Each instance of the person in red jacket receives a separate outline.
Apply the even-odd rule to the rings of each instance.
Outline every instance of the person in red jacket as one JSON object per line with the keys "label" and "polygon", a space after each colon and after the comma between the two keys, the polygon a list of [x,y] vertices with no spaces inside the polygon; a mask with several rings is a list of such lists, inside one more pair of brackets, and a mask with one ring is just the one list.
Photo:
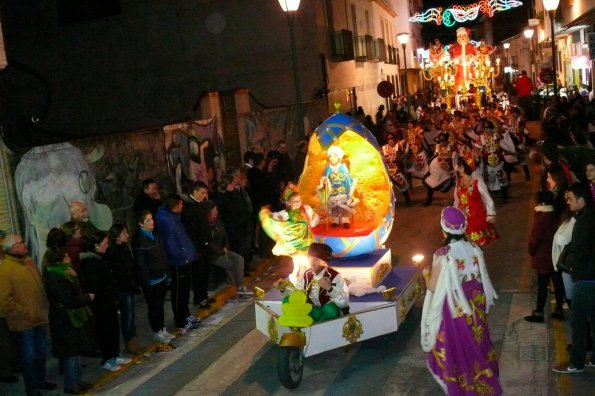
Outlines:
{"label": "person in red jacket", "polygon": [[523,318],[527,321],[537,323],[544,323],[544,311],[547,295],[547,290],[550,278],[554,281],[554,285],[556,301],[556,312],[562,313],[562,306],[564,299],[564,289],[561,281],[556,282],[557,277],[551,275],[555,272],[552,261],[552,248],[553,238],[557,228],[557,216],[553,207],[554,197],[552,191],[542,191],[537,193],[537,200],[538,204],[535,208],[531,233],[529,240],[529,252],[531,256],[531,264],[537,276],[538,282],[538,287],[536,308],[532,315]]}
{"label": "person in red jacket", "polygon": [[525,70],[523,70],[517,80],[515,85],[518,98],[522,98],[531,95],[533,89],[533,85],[531,79],[529,79]]}

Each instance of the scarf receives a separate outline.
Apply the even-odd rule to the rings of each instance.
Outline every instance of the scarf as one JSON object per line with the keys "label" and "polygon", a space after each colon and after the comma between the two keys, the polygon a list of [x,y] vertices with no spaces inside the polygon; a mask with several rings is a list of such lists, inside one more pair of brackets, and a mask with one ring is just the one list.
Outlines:
{"label": "scarf", "polygon": [[[85,304],[85,306],[77,308],[65,308],[68,315],[72,324],[75,328],[79,328],[83,326],[92,316],[92,312],[89,306]],[[76,285],[78,289],[79,283],[78,278],[66,272],[70,265],[65,263],[56,263],[56,264],[47,266],[46,269],[47,272],[55,273],[65,277],[68,281]]]}

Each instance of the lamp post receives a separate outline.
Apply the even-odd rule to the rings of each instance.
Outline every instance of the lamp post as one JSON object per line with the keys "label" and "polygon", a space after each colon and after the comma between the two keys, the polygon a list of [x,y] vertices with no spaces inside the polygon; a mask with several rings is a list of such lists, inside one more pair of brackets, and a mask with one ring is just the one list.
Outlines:
{"label": "lamp post", "polygon": [[[404,71],[402,77],[403,91],[406,98],[407,106],[409,106],[409,101],[407,83],[407,77],[406,75],[407,65],[406,46],[409,39],[409,33],[405,32],[397,34],[397,39],[402,46],[403,51],[404,67]],[[409,108],[406,110],[409,111]]]}
{"label": "lamp post", "polygon": [[530,59],[531,75],[531,79],[534,85],[535,81],[535,64],[534,55],[533,42],[532,38],[534,34],[534,29],[530,28],[526,28],[523,33],[525,37],[529,40],[530,44]]}
{"label": "lamp post", "polygon": [[286,14],[290,32],[291,52],[293,69],[296,104],[296,127],[298,136],[305,136],[303,121],[301,86],[299,74],[294,26],[295,26],[295,16],[300,4],[300,0],[279,0],[279,3],[282,9]]}
{"label": "lamp post", "polygon": [[[420,69],[423,69],[425,67],[424,48],[420,47],[421,48],[417,48],[417,56],[418,62],[420,66]],[[425,89],[426,85],[425,80],[422,79],[423,88]]]}
{"label": "lamp post", "polygon": [[510,44],[509,42],[505,42],[504,44],[503,42],[503,47],[505,50],[506,55],[505,66],[505,73],[507,68],[508,70],[508,76],[506,85],[507,95],[510,88],[510,86],[512,82],[512,78],[510,64],[509,52]]}
{"label": "lamp post", "polygon": [[554,22],[555,14],[559,4],[559,0],[543,0],[543,4],[544,8],[548,13],[550,21],[551,46],[552,54],[553,83],[554,99],[554,103],[558,103],[558,90],[556,73],[557,69],[556,62],[555,39],[554,34]]}

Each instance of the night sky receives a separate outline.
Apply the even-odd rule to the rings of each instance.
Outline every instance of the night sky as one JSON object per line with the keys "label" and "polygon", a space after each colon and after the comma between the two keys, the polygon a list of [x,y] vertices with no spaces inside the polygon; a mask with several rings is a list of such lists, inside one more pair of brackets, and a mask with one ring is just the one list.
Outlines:
{"label": "night sky", "polygon": [[[493,19],[493,30],[494,44],[522,32],[526,26],[528,26],[529,13],[532,8],[530,1],[524,2],[523,6],[500,12],[495,13]],[[444,44],[452,43],[456,41],[456,28],[463,26],[471,28],[475,25],[482,23],[477,20],[461,24],[457,23],[448,29],[445,25],[438,26],[434,23],[425,23],[421,24],[422,30],[422,35],[426,48],[429,42],[432,42],[434,38],[438,38]],[[457,4],[461,5],[474,3],[478,0],[461,0],[457,1],[447,0],[424,0],[423,3],[424,10],[439,6],[445,9],[450,5]],[[479,40],[484,37],[478,37],[473,32],[470,39]]]}

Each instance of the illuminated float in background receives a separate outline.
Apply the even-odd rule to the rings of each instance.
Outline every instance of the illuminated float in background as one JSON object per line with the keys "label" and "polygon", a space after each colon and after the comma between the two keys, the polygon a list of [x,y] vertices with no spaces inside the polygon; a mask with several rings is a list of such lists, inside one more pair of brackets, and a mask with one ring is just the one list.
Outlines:
{"label": "illuminated float in background", "polygon": [[[457,43],[444,46],[436,39],[429,49],[428,63],[424,62],[422,73],[425,80],[432,81],[435,86],[439,86],[442,95],[446,100],[449,110],[453,105],[459,108],[459,99],[464,98],[468,101],[478,104],[482,93],[489,94],[491,90],[491,79],[497,77],[500,73],[500,58],[496,59],[495,68],[490,56],[494,51],[494,47],[483,42],[474,42],[469,40],[469,30],[465,28],[458,28],[457,33]],[[522,2],[518,0],[481,0],[471,4],[459,5],[455,4],[445,8],[440,7],[428,9],[417,13],[409,18],[409,22],[422,23],[433,23],[450,27],[458,23],[463,23],[477,19],[480,15],[490,18],[496,13],[522,6]]]}
{"label": "illuminated float in background", "polygon": [[449,110],[452,106],[459,107],[460,99],[464,98],[469,102],[473,102],[479,105],[482,93],[488,95],[491,91],[492,79],[500,75],[500,58],[496,58],[494,67],[491,57],[496,48],[483,41],[477,42],[469,40],[470,29],[461,27],[457,29],[457,42],[445,46],[436,39],[428,50],[428,61],[424,65],[422,72],[423,78],[428,81],[432,81],[434,85],[439,87],[441,94],[446,100]]}

